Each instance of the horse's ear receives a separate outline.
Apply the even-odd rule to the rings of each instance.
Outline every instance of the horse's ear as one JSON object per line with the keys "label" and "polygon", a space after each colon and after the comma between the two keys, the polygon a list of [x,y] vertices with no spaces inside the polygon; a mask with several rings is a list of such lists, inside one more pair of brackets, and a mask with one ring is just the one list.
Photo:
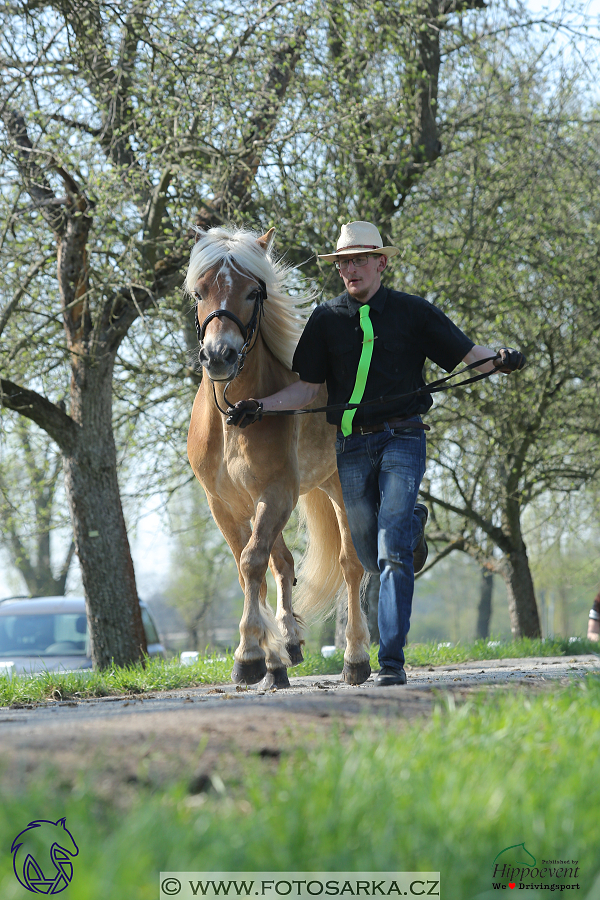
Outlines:
{"label": "horse's ear", "polygon": [[206,232],[201,229],[195,225],[191,225],[188,229],[187,233],[189,238],[193,238],[195,244],[202,238],[205,236]]}
{"label": "horse's ear", "polygon": [[271,241],[273,235],[276,229],[273,226],[270,230],[256,240],[257,244],[266,252]]}

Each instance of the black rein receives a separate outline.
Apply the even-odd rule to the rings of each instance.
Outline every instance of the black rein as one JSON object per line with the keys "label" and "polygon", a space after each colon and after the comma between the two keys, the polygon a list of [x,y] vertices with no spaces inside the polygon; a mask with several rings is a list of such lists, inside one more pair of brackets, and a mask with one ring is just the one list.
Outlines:
{"label": "black rein", "polygon": [[[455,384],[449,385],[445,383],[450,380],[471,370],[480,365],[499,358],[495,356],[475,361],[456,372],[422,386],[416,390],[389,398],[381,397],[355,404],[337,404],[322,407],[271,411],[263,411],[261,416],[296,415],[317,413],[340,410],[349,410],[371,405],[392,402],[426,393],[431,394],[474,383],[488,377],[498,370],[494,368],[488,372],[478,374]],[[202,347],[207,326],[213,318],[229,318],[237,325],[245,341],[238,355],[238,366],[235,378],[243,369],[246,357],[256,342],[260,328],[260,319],[262,315],[264,302],[267,298],[267,291],[265,282],[257,278],[259,286],[252,316],[246,325],[233,313],[226,309],[217,309],[210,313],[200,325],[198,317],[198,303],[196,299],[195,316],[195,324],[199,342]],[[218,403],[214,381],[211,380],[216,406],[223,415],[228,415],[227,410],[223,410]],[[226,392],[231,382],[230,380],[225,387],[223,397],[227,404]],[[250,343],[255,335],[254,343]]]}
{"label": "black rein", "polygon": [[424,385],[414,391],[390,397],[380,397],[354,404],[349,403],[329,405],[324,407],[274,411],[262,410],[262,416],[285,415],[299,415],[303,414],[356,409],[375,404],[392,403],[402,399],[423,394],[431,394],[474,383],[489,377],[499,370],[495,368],[485,373],[481,373],[454,384],[446,384],[446,382],[480,365],[498,359],[497,355],[476,361],[449,375]]}

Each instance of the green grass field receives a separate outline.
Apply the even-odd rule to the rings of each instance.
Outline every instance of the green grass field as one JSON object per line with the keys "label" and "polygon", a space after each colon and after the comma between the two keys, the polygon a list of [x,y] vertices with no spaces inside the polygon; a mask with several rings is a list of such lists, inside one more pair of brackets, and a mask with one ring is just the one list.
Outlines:
{"label": "green grass field", "polygon": [[[190,666],[182,666],[176,661],[148,660],[145,667],[139,665],[96,672],[85,670],[78,673],[64,674],[47,672],[31,677],[27,676],[10,677],[0,674],[0,705],[36,702],[52,699],[63,700],[75,698],[98,697],[184,688],[205,684],[229,682],[233,661],[232,654],[224,657],[207,656]],[[537,656],[562,656],[598,652],[599,645],[586,640],[548,639],[540,640],[524,639],[519,641],[509,642],[483,640],[451,647],[436,643],[409,645],[406,650],[407,665],[419,666],[440,665],[480,659],[513,658]],[[343,664],[343,651],[338,651],[327,660],[317,653],[305,653],[305,662],[289,671],[291,676],[340,674]],[[374,670],[378,669],[376,646],[371,648],[371,665]]]}
{"label": "green grass field", "polygon": [[162,791],[141,788],[128,811],[97,796],[86,780],[68,786],[38,773],[24,792],[11,787],[10,773],[1,772],[3,791],[0,819],[0,897],[7,900],[30,896],[15,880],[9,849],[14,836],[33,818],[65,818],[80,848],[72,885],[60,895],[69,900],[154,900],[158,897],[159,871],[441,871],[443,900],[470,900],[491,891],[492,860],[506,847],[524,842],[536,859],[577,859],[580,890],[566,892],[583,900],[599,900],[592,886],[600,870],[599,810],[600,806],[600,678],[590,677],[571,686],[531,693],[501,691],[456,705],[441,696],[433,716],[398,731],[394,724],[370,720],[350,734],[334,734],[324,742],[308,735],[304,746],[282,756],[278,765],[254,757],[243,761],[243,776],[229,780],[225,772],[217,791],[190,797],[185,780]]}

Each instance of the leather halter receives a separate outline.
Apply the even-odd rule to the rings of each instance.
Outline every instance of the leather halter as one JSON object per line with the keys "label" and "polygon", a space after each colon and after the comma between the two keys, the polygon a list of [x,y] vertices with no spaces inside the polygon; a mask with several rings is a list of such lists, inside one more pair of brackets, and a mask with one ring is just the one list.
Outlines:
{"label": "leather halter", "polygon": [[249,321],[246,325],[233,313],[226,309],[217,309],[210,313],[200,325],[198,318],[198,300],[196,300],[195,311],[195,325],[199,342],[202,347],[207,326],[213,318],[229,318],[237,325],[244,339],[244,343],[238,354],[236,378],[243,369],[247,353],[252,349],[251,342],[254,335],[258,336],[260,328],[260,321],[263,311],[263,304],[267,297],[267,289],[264,281],[257,279],[259,287],[255,292],[256,296],[253,312]]}

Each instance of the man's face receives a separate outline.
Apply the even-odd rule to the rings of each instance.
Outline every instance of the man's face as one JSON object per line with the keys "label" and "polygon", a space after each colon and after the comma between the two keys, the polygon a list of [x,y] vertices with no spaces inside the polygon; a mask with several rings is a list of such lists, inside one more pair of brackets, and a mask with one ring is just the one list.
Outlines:
{"label": "man's face", "polygon": [[383,255],[376,255],[360,254],[367,257],[368,261],[366,265],[358,267],[354,266],[353,259],[347,260],[340,259],[338,264],[341,277],[349,295],[361,303],[367,302],[379,289],[381,282],[381,275],[387,264],[387,258]]}

